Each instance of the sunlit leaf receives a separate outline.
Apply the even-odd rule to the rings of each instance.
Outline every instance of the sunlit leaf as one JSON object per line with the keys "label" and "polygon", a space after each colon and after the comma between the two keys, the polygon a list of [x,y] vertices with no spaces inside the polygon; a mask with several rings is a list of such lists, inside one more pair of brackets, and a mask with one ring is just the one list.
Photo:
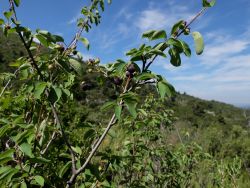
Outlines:
{"label": "sunlit leaf", "polygon": [[203,0],[203,7],[213,7],[215,5],[216,1],[217,0]]}
{"label": "sunlit leaf", "polygon": [[90,46],[90,44],[87,38],[82,37],[81,39],[80,37],[80,41],[82,41],[86,48],[89,50]]}
{"label": "sunlit leaf", "polygon": [[202,35],[198,32],[193,32],[192,35],[194,39],[195,44],[196,54],[198,55],[202,54],[202,53],[204,49],[204,43]]}
{"label": "sunlit leaf", "polygon": [[44,178],[41,176],[38,175],[34,177],[35,181],[41,186],[43,187],[44,185]]}

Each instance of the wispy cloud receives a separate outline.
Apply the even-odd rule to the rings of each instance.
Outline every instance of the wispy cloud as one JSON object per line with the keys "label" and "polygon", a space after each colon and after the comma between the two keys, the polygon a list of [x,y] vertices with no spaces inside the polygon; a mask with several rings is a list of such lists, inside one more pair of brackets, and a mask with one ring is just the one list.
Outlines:
{"label": "wispy cloud", "polygon": [[67,23],[67,24],[72,25],[70,24],[75,24],[77,21],[79,17],[80,19],[81,15],[80,10],[79,13],[71,18]]}
{"label": "wispy cloud", "polygon": [[186,6],[182,6],[173,4],[172,5],[170,0],[168,3],[162,3],[162,6],[160,7],[153,2],[149,3],[149,8],[143,11],[138,14],[138,19],[134,20],[134,25],[140,29],[140,31],[144,31],[152,29],[167,29],[169,30],[171,26],[179,20],[181,19],[185,19],[189,20],[192,16],[192,14]]}

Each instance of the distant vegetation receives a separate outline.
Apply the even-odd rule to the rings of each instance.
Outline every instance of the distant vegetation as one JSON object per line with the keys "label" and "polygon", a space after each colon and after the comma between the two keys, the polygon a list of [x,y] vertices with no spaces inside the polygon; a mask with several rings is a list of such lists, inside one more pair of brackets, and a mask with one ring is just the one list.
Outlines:
{"label": "distant vegetation", "polygon": [[[19,6],[20,0],[10,0],[10,10],[4,14],[7,24],[4,19],[0,20],[6,38],[0,30],[0,79],[1,83],[0,112],[0,188],[9,187],[21,188],[30,187],[77,187],[81,188],[90,187],[160,187],[234,187],[247,188],[250,184],[250,110],[238,108],[230,105],[214,101],[207,101],[196,98],[185,93],[174,92],[173,88],[162,76],[152,73],[148,68],[158,56],[166,57],[165,50],[169,48],[170,63],[175,66],[181,66],[181,55],[191,56],[191,50],[187,44],[178,38],[181,34],[190,35],[190,25],[184,20],[179,21],[173,26],[169,38],[164,30],[158,31],[154,30],[145,32],[142,36],[150,41],[154,40],[161,41],[153,47],[145,44],[131,50],[126,54],[131,57],[131,61],[125,62],[120,59],[116,62],[105,66],[99,65],[100,59],[93,59],[83,62],[81,56],[76,47],[79,39],[89,49],[89,44],[86,38],[75,38],[70,45],[64,46],[62,37],[54,35],[47,31],[38,30],[33,34],[28,28],[20,27],[15,10]],[[101,17],[99,12],[104,11],[104,0],[92,0],[90,7],[84,7],[81,12],[86,19],[78,19],[79,36],[83,30],[87,32],[93,24],[98,25]],[[202,53],[204,46],[200,32],[192,32],[198,56]],[[203,11],[215,5],[215,0],[209,1],[203,0]],[[137,66],[137,61],[142,61],[142,67]],[[9,21],[13,24],[14,28],[8,25]],[[35,37],[41,44],[33,41]],[[200,11],[193,21],[202,13]]]}

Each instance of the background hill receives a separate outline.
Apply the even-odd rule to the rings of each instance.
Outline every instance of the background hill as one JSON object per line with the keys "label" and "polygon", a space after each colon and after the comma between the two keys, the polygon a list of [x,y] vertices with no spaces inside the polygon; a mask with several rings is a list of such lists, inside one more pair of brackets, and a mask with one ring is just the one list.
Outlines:
{"label": "background hill", "polygon": [[[250,169],[250,110],[238,108],[232,105],[227,104],[215,101],[207,101],[189,95],[185,93],[181,94],[177,92],[174,96],[166,101],[162,105],[164,108],[173,110],[175,118],[173,122],[173,126],[166,132],[161,134],[169,134],[166,138],[166,142],[174,145],[187,144],[195,142],[202,146],[208,153],[219,159],[230,159],[238,155],[244,162],[244,166],[243,173],[247,173],[246,169]],[[69,120],[73,117],[78,118],[79,121],[92,122],[98,124],[101,118],[104,122],[109,120],[106,118],[109,117],[110,111],[104,112],[100,110],[101,106],[107,101],[115,99],[117,97],[114,89],[109,89],[114,86],[111,85],[112,79],[102,84],[106,87],[99,87],[100,82],[98,82],[99,76],[97,73],[89,73],[81,78],[78,78],[78,82],[75,86],[75,95],[77,101],[64,108],[71,109],[69,114],[64,114],[63,108],[62,110],[63,118]],[[15,35],[13,35],[8,39],[0,33],[0,72],[13,71],[8,65],[11,62],[17,58],[26,54],[24,48]],[[147,93],[152,93],[153,95],[157,95],[155,90],[149,84],[146,89]],[[76,132],[76,140],[78,139],[77,134],[80,129],[76,124],[71,124],[71,129]],[[118,134],[122,134],[124,128],[119,128],[117,131]],[[87,71],[87,65],[85,65],[85,71]]]}

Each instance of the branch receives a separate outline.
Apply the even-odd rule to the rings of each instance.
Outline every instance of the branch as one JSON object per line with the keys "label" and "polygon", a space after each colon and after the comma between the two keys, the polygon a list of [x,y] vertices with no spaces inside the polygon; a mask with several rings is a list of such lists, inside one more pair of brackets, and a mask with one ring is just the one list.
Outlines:
{"label": "branch", "polygon": [[[72,158],[72,163],[75,163],[75,154],[71,147],[71,146],[68,141],[61,123],[57,112],[53,104],[51,103],[49,103],[51,107],[53,114],[54,117],[58,126],[60,127],[64,141],[68,147],[70,151]],[[29,48],[29,44],[27,44],[21,32],[19,31],[17,31],[18,34],[29,56],[31,60],[31,64],[35,69],[43,81],[47,81],[46,80],[42,74],[34,58],[32,53]],[[13,0],[9,0],[10,4],[10,7],[14,14],[14,19],[17,23],[17,17]],[[48,98],[49,94],[49,93],[47,89],[45,90],[45,94]],[[72,169],[73,171],[76,169]],[[74,167],[75,165],[71,166]],[[17,27],[19,27],[18,25]]]}
{"label": "branch", "polygon": [[108,125],[103,133],[94,147],[88,157],[83,165],[74,173],[72,175],[70,179],[67,183],[67,184],[66,188],[69,188],[74,182],[77,176],[84,171],[86,167],[92,158],[99,147],[100,145],[103,141],[113,124],[115,124],[116,120],[115,115],[114,113]]}
{"label": "branch", "polygon": [[[10,78],[4,87],[0,94],[0,96],[1,98],[3,94],[11,82],[13,78]],[[14,73],[15,77],[20,69],[19,67]]]}
{"label": "branch", "polygon": [[[67,183],[67,184],[66,188],[68,188],[72,185],[79,174],[83,172],[96,152],[108,133],[112,126],[113,125],[115,124],[117,120],[115,116],[115,114],[113,114],[112,117],[109,122],[103,133],[95,145],[92,149],[84,164],[74,173],[72,173],[72,175],[70,179]],[[131,79],[129,76],[128,78],[125,85],[124,89],[122,93],[126,93],[128,91],[128,87],[131,80]],[[119,103],[119,105],[121,105],[123,104],[123,100],[122,99]]]}
{"label": "branch", "polygon": [[56,137],[56,132],[53,132],[51,139],[49,141],[44,149],[40,152],[41,154],[42,155],[43,155],[47,152],[49,147],[52,142]]}
{"label": "branch", "polygon": [[[187,28],[200,16],[204,13],[207,8],[208,7],[205,7],[201,9],[201,11],[196,14],[189,22],[185,27],[177,32],[178,33],[175,37],[174,35],[174,38],[178,38],[185,30]],[[154,61],[158,55],[155,55],[152,59],[147,65],[145,69],[145,71],[148,70],[148,69],[150,66]],[[164,47],[162,51],[163,51],[167,48]]]}

